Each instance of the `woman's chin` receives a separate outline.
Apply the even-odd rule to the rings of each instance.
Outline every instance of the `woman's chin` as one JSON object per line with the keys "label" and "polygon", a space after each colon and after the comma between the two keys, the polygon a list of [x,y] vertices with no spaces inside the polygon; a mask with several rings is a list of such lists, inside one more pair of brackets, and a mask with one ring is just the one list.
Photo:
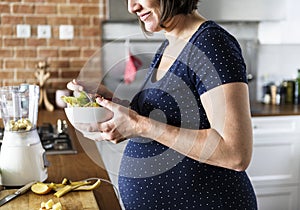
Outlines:
{"label": "woman's chin", "polygon": [[150,23],[144,22],[144,24],[146,31],[150,32],[151,33],[158,32],[162,30],[162,28],[160,26],[154,25]]}

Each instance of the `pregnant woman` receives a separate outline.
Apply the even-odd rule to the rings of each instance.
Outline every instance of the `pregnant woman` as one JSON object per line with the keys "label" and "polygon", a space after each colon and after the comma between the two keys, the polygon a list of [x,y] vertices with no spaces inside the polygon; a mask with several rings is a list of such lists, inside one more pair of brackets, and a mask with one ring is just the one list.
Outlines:
{"label": "pregnant woman", "polygon": [[[129,12],[136,14],[143,30],[147,34],[164,31],[166,39],[157,50],[144,81],[143,87],[135,96],[127,107],[104,98],[113,98],[113,93],[100,86],[98,94],[104,97],[98,97],[96,101],[102,106],[111,110],[114,114],[113,118],[106,122],[95,125],[85,125],[86,129],[100,133],[102,139],[114,142],[128,141],[121,163],[119,178],[119,188],[122,201],[126,209],[195,209],[199,210],[213,209],[244,210],[257,209],[256,197],[251,183],[245,171],[251,161],[252,149],[252,132],[246,72],[246,68],[238,42],[233,36],[213,21],[207,20],[197,12],[198,0],[127,0]],[[84,88],[86,84],[79,83],[74,80],[67,85],[69,89],[76,90]]]}

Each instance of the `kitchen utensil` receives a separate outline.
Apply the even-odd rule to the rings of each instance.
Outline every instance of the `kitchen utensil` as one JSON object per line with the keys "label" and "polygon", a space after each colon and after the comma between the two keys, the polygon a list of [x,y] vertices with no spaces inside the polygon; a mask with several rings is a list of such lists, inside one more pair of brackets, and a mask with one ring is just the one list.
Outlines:
{"label": "kitchen utensil", "polygon": [[46,180],[48,176],[47,169],[48,163],[46,159],[46,154],[44,149],[42,146],[36,126],[38,114],[38,105],[40,89],[37,85],[23,84],[19,86],[8,86],[0,88],[0,101],[1,113],[4,126],[3,142],[1,148],[0,158],[1,180],[1,184],[5,186],[21,186],[33,180],[42,181]]}
{"label": "kitchen utensil", "polygon": [[36,181],[33,181],[29,183],[24,186],[12,194],[10,194],[6,196],[0,200],[0,206],[1,206],[10,201],[18,196],[23,194],[29,190],[32,185],[36,183]]}

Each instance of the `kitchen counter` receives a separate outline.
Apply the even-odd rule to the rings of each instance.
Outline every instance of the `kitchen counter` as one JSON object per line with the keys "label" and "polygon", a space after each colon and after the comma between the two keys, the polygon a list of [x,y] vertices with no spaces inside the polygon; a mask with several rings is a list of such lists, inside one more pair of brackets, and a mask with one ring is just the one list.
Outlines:
{"label": "kitchen counter", "polygon": [[[75,131],[71,125],[69,127],[69,134],[73,140],[75,147],[77,151],[77,154],[53,155],[47,155],[47,158],[50,163],[48,170],[48,178],[45,182],[61,182],[64,177],[74,181],[92,177],[96,177],[105,179],[109,180],[107,171],[103,168],[98,165],[103,165],[102,160],[97,149],[95,142],[87,139],[78,138],[79,133]],[[116,210],[121,209],[116,195],[112,186],[106,183],[102,182],[99,188],[94,190],[94,194],[97,201],[98,205],[101,210]],[[53,112],[49,112],[45,110],[39,110],[38,124],[46,123],[49,122],[55,124],[58,119],[67,119],[63,110],[56,110]],[[84,152],[87,148],[89,150],[89,154]],[[89,155],[93,153],[92,160]],[[84,144],[81,143],[82,139],[84,140]]]}
{"label": "kitchen counter", "polygon": [[[99,167],[104,165],[96,145],[95,142],[88,139],[84,139],[79,133],[75,131],[69,123],[69,134],[72,139],[77,151],[77,154],[51,155],[47,155],[48,160],[50,163],[48,170],[48,178],[45,182],[61,182],[64,177],[74,181],[92,177],[97,177],[109,180],[108,174],[104,167]],[[257,102],[251,102],[251,113],[253,117],[268,116],[298,115],[300,115],[300,105],[268,105]],[[121,208],[113,188],[112,186],[106,183],[102,182],[99,188],[93,191],[98,205],[101,210],[120,210]],[[58,119],[67,119],[63,110],[60,109],[53,112],[49,112],[45,110],[39,110],[38,125],[49,122],[55,125]],[[89,150],[88,154],[84,151]],[[92,157],[88,156],[92,153]]]}
{"label": "kitchen counter", "polygon": [[277,116],[296,115],[300,115],[300,105],[287,104],[283,105],[277,105],[265,104],[258,102],[251,102],[251,114],[253,117],[268,116]]}

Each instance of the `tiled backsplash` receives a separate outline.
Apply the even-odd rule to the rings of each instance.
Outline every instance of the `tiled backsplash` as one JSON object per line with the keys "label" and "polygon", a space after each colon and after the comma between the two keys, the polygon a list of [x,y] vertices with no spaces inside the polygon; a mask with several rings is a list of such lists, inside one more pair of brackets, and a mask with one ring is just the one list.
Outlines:
{"label": "tiled backsplash", "polygon": [[[47,88],[54,89],[65,88],[65,84],[77,75],[90,56],[101,46],[101,29],[100,25],[101,21],[105,16],[105,0],[40,0],[21,0],[19,1],[1,1],[0,6],[1,15],[0,24],[0,86],[9,85],[15,85],[26,82],[31,83],[35,83],[36,79],[33,74],[36,70],[36,66],[39,61],[47,60],[50,66],[48,70],[51,74],[50,78],[47,82]],[[69,25],[74,28],[74,37],[71,39],[61,39],[59,35],[59,27],[62,25]],[[30,28],[30,34],[26,39],[17,35],[17,25],[28,25]],[[40,38],[37,29],[39,25],[47,25],[50,30],[51,38]]]}

